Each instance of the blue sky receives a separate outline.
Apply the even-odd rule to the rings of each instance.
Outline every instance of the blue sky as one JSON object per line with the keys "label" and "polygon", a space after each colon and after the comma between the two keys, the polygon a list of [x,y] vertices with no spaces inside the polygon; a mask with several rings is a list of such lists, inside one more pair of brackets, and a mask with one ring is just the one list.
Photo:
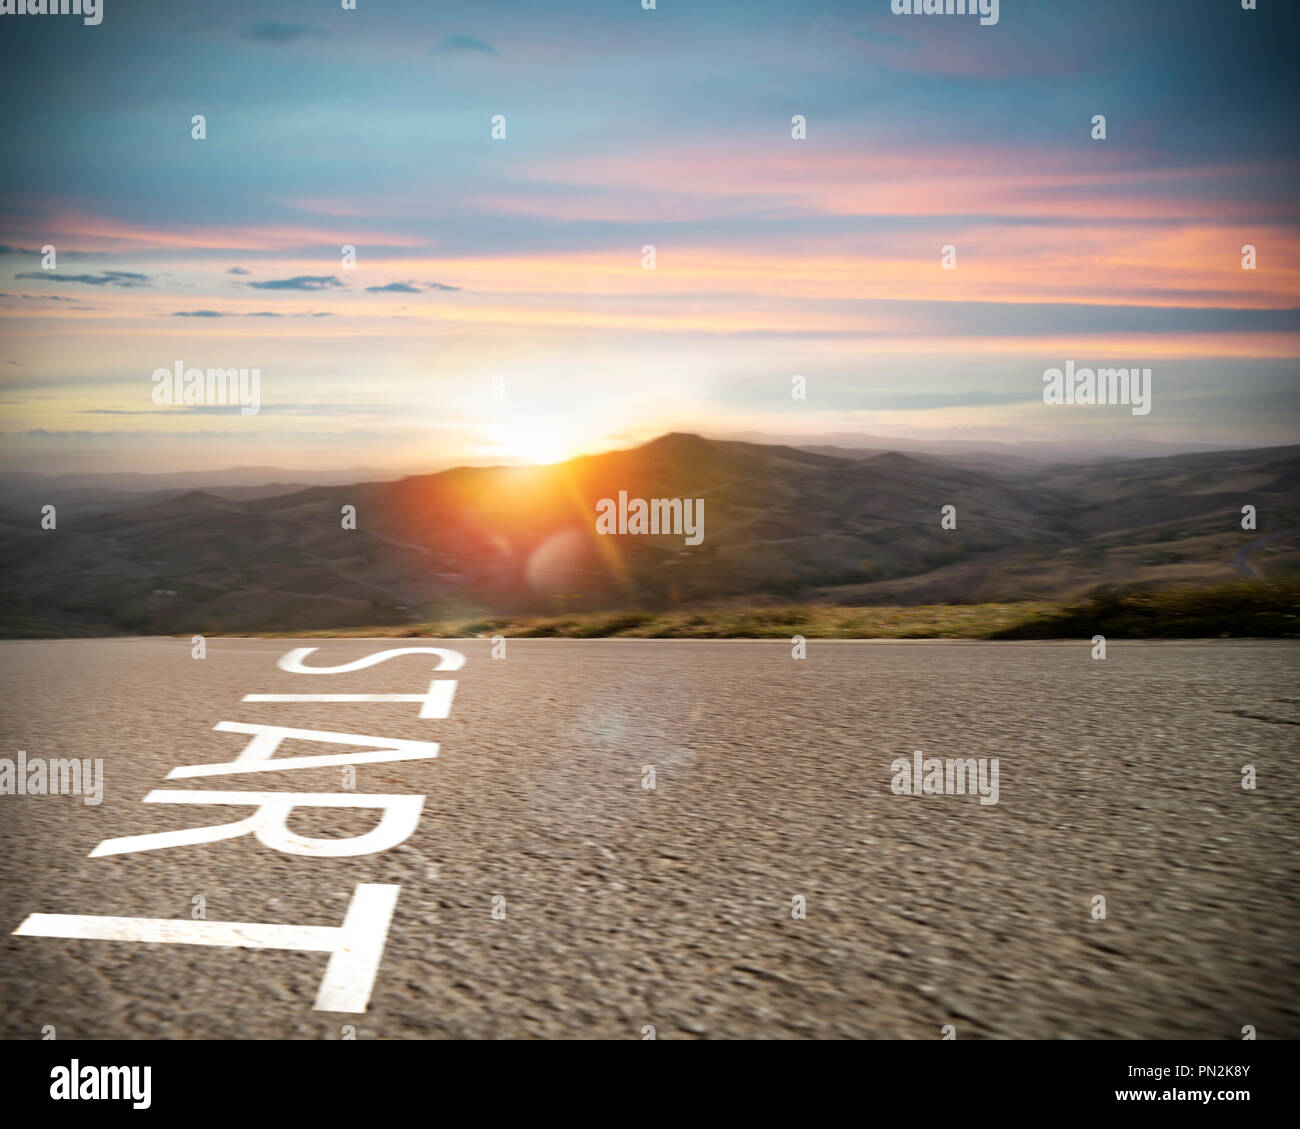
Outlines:
{"label": "blue sky", "polygon": [[[671,430],[979,438],[1256,445],[1297,441],[1297,11],[1267,0],[1252,12],[1229,0],[1002,3],[996,27],[962,16],[893,16],[887,3],[689,3],[426,4],[397,2],[175,3],[105,1],[103,23],[89,28],[72,16],[0,16],[0,78],[9,108],[0,177],[0,405],[5,466],[158,470],[255,462],[318,467],[341,461],[407,469],[605,449]],[[1151,366],[1156,390],[1151,415],[1043,406],[1041,372],[1066,361]],[[152,404],[150,373],[181,358],[187,365],[260,367],[264,407],[257,417]],[[790,375],[808,376],[808,400],[790,400]],[[57,271],[42,271],[40,247],[57,246]],[[1245,243],[1258,247],[1258,270],[1240,269]],[[1107,115],[1107,139],[1090,137],[1092,115]],[[191,139],[192,115],[206,115],[207,139]],[[956,247],[957,270],[940,268],[945,245]],[[342,245],[357,247],[356,269],[341,265]],[[806,119],[806,140],[791,137],[793,115]],[[506,139],[490,137],[496,114],[506,117]],[[643,246],[655,246],[655,270],[642,270]]]}

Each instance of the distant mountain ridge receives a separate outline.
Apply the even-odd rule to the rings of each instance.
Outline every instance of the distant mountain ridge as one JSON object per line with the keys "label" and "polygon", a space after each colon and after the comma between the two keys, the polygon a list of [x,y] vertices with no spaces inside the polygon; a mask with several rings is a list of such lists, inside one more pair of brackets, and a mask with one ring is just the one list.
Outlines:
{"label": "distant mountain ridge", "polygon": [[[852,602],[937,602],[1072,596],[1106,585],[1209,583],[1241,575],[1241,506],[1257,507],[1259,537],[1300,527],[1300,447],[1190,454],[1082,465],[1014,467],[994,474],[964,459],[938,459],[893,450],[851,458],[814,450],[670,433],[641,446],[539,467],[467,467],[401,479],[280,489],[171,490],[97,497],[84,487],[43,482],[41,502],[57,505],[57,530],[42,530],[36,498],[8,496],[0,512],[0,629],[9,634],[254,631],[392,625],[463,612],[660,607],[730,599],[822,599]],[[680,536],[597,536],[596,503],[621,491],[640,498],[703,498],[704,542],[688,548]],[[1295,546],[1282,537],[1251,563],[1272,572],[1296,569]],[[956,507],[956,529],[940,528],[940,509]],[[356,529],[342,527],[345,506],[356,507]]]}
{"label": "distant mountain ridge", "polygon": [[832,433],[802,437],[742,433],[716,435],[719,440],[734,440],[791,446],[854,458],[873,451],[891,450],[941,459],[998,459],[1010,466],[1025,464],[1050,465],[1118,460],[1126,461],[1180,454],[1225,452],[1234,449],[1222,445],[1199,443],[1175,443],[1151,439],[1099,440],[1095,438],[1063,441],[1029,440],[1003,441],[984,439],[885,437],[866,434]]}

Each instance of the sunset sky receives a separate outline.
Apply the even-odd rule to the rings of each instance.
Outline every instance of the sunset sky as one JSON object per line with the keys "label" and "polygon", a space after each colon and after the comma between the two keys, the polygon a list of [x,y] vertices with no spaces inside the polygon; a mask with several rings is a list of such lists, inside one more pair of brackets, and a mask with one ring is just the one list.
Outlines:
{"label": "sunset sky", "polygon": [[[193,470],[245,464],[431,470],[461,462],[541,460],[621,446],[676,429],[712,435],[847,436],[1259,445],[1300,442],[1300,213],[1296,65],[1300,5],[1269,0],[1246,12],[1236,0],[1003,0],[996,27],[965,16],[893,16],[888,0],[695,2],[428,3],[423,0],[258,0],[198,3],[107,0],[99,27],[72,16],[0,16],[5,158],[0,164],[0,455],[7,470]],[[1043,405],[1042,372],[1070,360],[1152,368],[1153,411]],[[182,360],[186,366],[260,368],[262,409],[156,407],[151,373]],[[57,271],[41,270],[42,245],[57,247]],[[807,377],[807,400],[790,398],[791,375]],[[1258,247],[1258,270],[1241,269],[1245,243]],[[940,268],[940,247],[956,246],[957,270]],[[1091,139],[1093,114],[1107,116],[1107,140]],[[207,140],[191,139],[193,115],[206,115]],[[807,140],[791,138],[793,115],[806,117]],[[356,246],[356,269],[342,267],[341,245]],[[506,117],[506,139],[491,139],[496,114]],[[645,244],[655,246],[656,269],[641,268]]]}

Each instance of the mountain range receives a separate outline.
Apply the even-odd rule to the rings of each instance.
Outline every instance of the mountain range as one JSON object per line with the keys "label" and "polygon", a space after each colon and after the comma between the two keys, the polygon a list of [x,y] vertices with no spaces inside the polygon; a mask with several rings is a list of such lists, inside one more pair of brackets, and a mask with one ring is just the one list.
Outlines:
{"label": "mountain range", "polygon": [[[833,601],[839,603],[934,603],[1071,597],[1110,587],[1204,585],[1245,575],[1293,575],[1300,565],[1294,534],[1300,524],[1300,446],[1050,465],[975,452],[939,456],[715,440],[674,432],[643,445],[546,466],[468,467],[386,481],[316,484],[255,482],[245,475],[198,490],[182,475],[127,483],[26,475],[6,481],[0,516],[0,631],[7,635],[252,632],[385,626],[462,614],[680,606],[719,601]],[[595,530],[596,504],[623,491],[631,497],[704,499],[704,541],[689,548],[681,536],[599,536]],[[1242,530],[1242,506],[1255,506],[1257,529]],[[42,506],[55,506],[55,529],[42,529]],[[944,506],[955,506],[955,529],[940,527]],[[346,528],[345,506],[355,510],[355,528]]]}

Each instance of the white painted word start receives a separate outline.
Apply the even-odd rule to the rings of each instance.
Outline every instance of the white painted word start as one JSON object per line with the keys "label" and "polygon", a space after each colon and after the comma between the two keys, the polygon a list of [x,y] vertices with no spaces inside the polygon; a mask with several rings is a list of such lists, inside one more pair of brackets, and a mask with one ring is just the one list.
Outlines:
{"label": "white painted word start", "polygon": [[[400,888],[397,884],[357,883],[341,927],[57,914],[30,914],[14,931],[14,935],[327,952],[330,956],[314,1008],[334,1012],[365,1012],[371,995]],[[254,814],[232,823],[109,839],[95,846],[90,858],[217,842],[251,834],[262,845],[284,853],[325,858],[365,855],[389,849],[405,841],[416,830],[425,797],[412,794],[157,790],[145,795],[144,803],[253,806]],[[213,730],[251,737],[234,761],[176,767],[167,780],[436,758],[439,744],[432,742],[247,723],[221,721]],[[421,719],[448,718],[457,680],[434,678],[423,694],[246,694],[244,702],[419,702]],[[466,656],[450,649],[420,646],[392,648],[335,666],[307,666],[303,660],[318,649],[313,646],[291,650],[277,661],[280,669],[294,674],[335,675],[358,671],[406,654],[432,654],[439,657],[434,672],[459,670]],[[286,823],[294,809],[305,808],[367,808],[382,811],[378,825],[360,836],[324,839],[307,837],[290,830]],[[288,741],[320,743],[369,750],[308,755],[273,756]]]}

